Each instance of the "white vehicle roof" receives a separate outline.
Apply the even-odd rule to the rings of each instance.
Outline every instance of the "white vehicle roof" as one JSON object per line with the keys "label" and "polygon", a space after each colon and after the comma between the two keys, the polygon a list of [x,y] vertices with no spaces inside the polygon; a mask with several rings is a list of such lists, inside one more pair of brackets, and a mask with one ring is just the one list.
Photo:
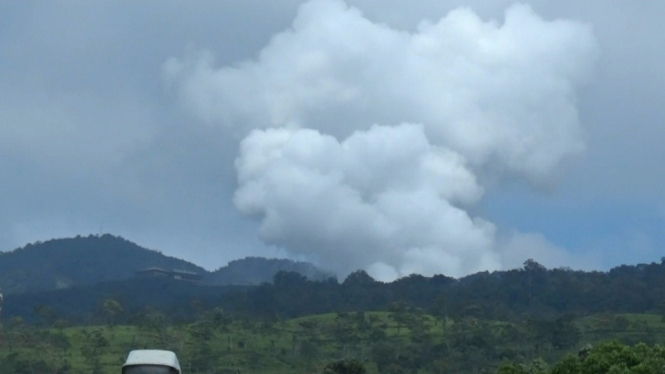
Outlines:
{"label": "white vehicle roof", "polygon": [[127,366],[142,365],[161,365],[171,367],[175,369],[181,374],[181,369],[177,357],[174,352],[163,350],[132,350],[129,354],[123,368]]}

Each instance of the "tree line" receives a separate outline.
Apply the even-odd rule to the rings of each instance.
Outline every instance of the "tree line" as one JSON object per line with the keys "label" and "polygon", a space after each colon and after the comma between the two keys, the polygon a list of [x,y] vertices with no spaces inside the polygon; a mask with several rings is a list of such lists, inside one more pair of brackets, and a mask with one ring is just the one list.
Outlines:
{"label": "tree line", "polygon": [[424,310],[433,315],[508,320],[520,320],[526,317],[543,318],[566,314],[582,316],[600,313],[662,313],[665,309],[665,262],[618,267],[606,272],[584,272],[562,268],[548,269],[530,259],[522,268],[507,271],[483,272],[457,279],[441,275],[430,277],[411,275],[389,283],[378,282],[363,271],[352,272],[342,283],[332,277],[321,281],[313,281],[295,272],[278,272],[271,283],[264,283],[258,286],[202,286],[164,279],[137,279],[103,283],[92,286],[49,292],[6,296],[4,315],[8,318],[19,315],[29,324],[37,321],[33,311],[42,304],[50,307],[55,318],[64,318],[73,324],[92,323],[98,319],[100,302],[109,297],[119,300],[125,306],[125,312],[118,316],[120,322],[126,322],[147,307],[165,311],[173,318],[188,322],[195,318],[195,310],[191,306],[196,304],[204,308],[221,307],[233,314],[258,318],[287,318],[333,312],[368,311],[386,310],[395,303],[401,303]]}

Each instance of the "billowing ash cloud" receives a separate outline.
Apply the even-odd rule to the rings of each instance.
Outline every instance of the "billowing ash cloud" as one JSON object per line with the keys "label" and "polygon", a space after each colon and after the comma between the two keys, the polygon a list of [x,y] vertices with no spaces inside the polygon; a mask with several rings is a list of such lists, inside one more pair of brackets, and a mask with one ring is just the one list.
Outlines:
{"label": "billowing ash cloud", "polygon": [[483,269],[501,268],[502,256],[492,223],[471,216],[466,209],[481,198],[483,191],[476,176],[485,173],[521,176],[533,183],[549,182],[561,163],[585,150],[575,104],[575,87],[589,75],[596,52],[594,37],[587,26],[569,21],[544,21],[527,6],[517,5],[507,9],[504,22],[485,22],[468,9],[457,9],[436,23],[423,21],[414,33],[402,31],[369,21],[358,11],[337,0],[314,0],[301,7],[291,29],[275,35],[256,59],[216,69],[212,57],[204,53],[182,61],[170,60],[164,69],[168,80],[175,85],[185,106],[204,121],[227,128],[229,133],[244,139],[236,163],[239,185],[235,201],[238,210],[261,221],[262,240],[297,252],[313,254],[342,273],[364,267],[383,280],[411,273],[460,275]]}
{"label": "billowing ash cloud", "polygon": [[355,133],[340,143],[333,137],[310,129],[292,130],[283,129],[255,130],[242,142],[240,155],[236,162],[240,187],[236,192],[235,203],[241,212],[262,218],[260,234],[265,241],[277,244],[298,252],[319,254],[324,264],[345,271],[350,266],[368,268],[382,278],[393,278],[399,274],[422,273],[442,273],[459,275],[460,269],[475,270],[498,267],[500,261],[492,250],[494,229],[492,225],[472,218],[456,205],[473,203],[481,196],[482,190],[460,155],[449,150],[431,145],[424,134],[422,126],[401,125],[396,127],[372,127],[369,131]]}

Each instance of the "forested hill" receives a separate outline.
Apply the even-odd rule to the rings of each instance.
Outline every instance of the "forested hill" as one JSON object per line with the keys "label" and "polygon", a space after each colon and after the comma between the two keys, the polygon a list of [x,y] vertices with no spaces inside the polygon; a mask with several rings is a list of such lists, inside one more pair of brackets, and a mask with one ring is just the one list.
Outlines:
{"label": "forested hill", "polygon": [[167,256],[157,251],[144,248],[120,237],[105,234],[62,239],[56,239],[27,245],[9,252],[0,252],[0,286],[5,294],[47,291],[92,285],[103,282],[128,280],[135,277],[136,271],[153,267],[161,268],[168,271],[175,270],[183,270],[196,273],[202,276],[204,283],[211,285],[257,285],[263,282],[270,282],[278,271],[294,272],[313,280],[321,280],[335,276],[309,263],[282,259],[271,259],[252,257],[233,261],[213,272],[209,272],[201,267],[181,259]]}
{"label": "forested hill", "polygon": [[176,269],[204,273],[205,269],[186,261],[164,255],[157,251],[144,248],[120,237],[106,234],[100,236],[92,235],[85,237],[78,236],[74,238],[56,239],[27,245],[9,252],[0,253],[0,285],[5,294],[51,290],[95,284],[101,282],[133,278],[137,270],[149,267],[158,267],[166,269]]}
{"label": "forested hill", "polygon": [[[150,292],[140,287],[120,287],[118,281],[132,282],[137,270],[152,267],[192,271],[201,274],[208,285],[234,284],[239,285],[255,285],[274,276],[273,283],[263,283],[255,287],[236,287],[219,302],[201,289],[200,301],[219,305],[238,314],[294,317],[320,313],[361,310],[385,310],[398,303],[432,312],[458,316],[469,315],[492,319],[519,318],[526,315],[557,315],[564,313],[583,315],[606,312],[625,313],[665,312],[665,262],[635,265],[623,265],[606,272],[587,272],[564,269],[547,269],[533,260],[526,261],[523,268],[504,271],[478,273],[459,279],[438,275],[431,277],[412,275],[390,283],[377,282],[362,271],[354,272],[341,283],[309,264],[284,260],[249,258],[232,262],[227,266],[212,272],[185,261],[166,256],[156,251],[146,249],[119,237],[104,235],[53,240],[34,244],[0,255],[0,285],[6,295],[72,288],[71,292],[61,292],[56,296],[38,295],[15,298],[16,306],[27,310],[39,304],[62,304],[63,314],[68,305],[78,305],[84,292],[91,308],[110,295],[125,295],[128,310],[139,308],[145,303],[134,304],[133,300],[142,300],[140,294]],[[174,294],[159,302],[160,308],[170,309],[174,305],[184,305],[190,302],[191,292],[184,292],[186,299]],[[83,287],[111,281],[118,283],[104,288],[105,292],[81,291]],[[123,291],[110,292],[117,287]]]}
{"label": "forested hill", "polygon": [[298,273],[310,280],[317,281],[324,280],[328,278],[335,277],[333,273],[322,270],[310,263],[306,262],[294,261],[286,259],[269,259],[257,257],[248,257],[243,259],[231,261],[225,266],[209,274],[208,279],[210,284],[219,285],[258,285],[264,282],[272,282],[274,275],[281,271]]}
{"label": "forested hill", "polygon": [[492,273],[482,272],[458,280],[441,275],[430,277],[412,275],[389,283],[377,282],[363,271],[354,272],[341,283],[332,277],[322,281],[312,281],[301,275],[290,272],[278,272],[272,282],[254,286],[207,287],[186,284],[178,281],[162,282],[157,286],[165,288],[163,292],[154,292],[155,283],[139,279],[103,284],[91,288],[54,291],[37,294],[11,295],[5,299],[7,319],[16,314],[28,319],[28,313],[41,305],[48,305],[58,314],[75,323],[81,323],[80,316],[92,313],[109,297],[117,299],[123,304],[125,313],[118,321],[149,307],[162,310],[167,315],[177,315],[181,318],[194,318],[196,313],[193,304],[220,307],[231,313],[249,318],[288,318],[333,312],[406,310],[417,311],[454,318],[471,317],[494,320],[520,320],[532,318],[556,318],[569,315],[580,316],[607,313],[652,313],[665,314],[665,262],[616,267],[608,272],[587,272],[564,269],[547,269],[533,261],[527,261],[523,268]]}

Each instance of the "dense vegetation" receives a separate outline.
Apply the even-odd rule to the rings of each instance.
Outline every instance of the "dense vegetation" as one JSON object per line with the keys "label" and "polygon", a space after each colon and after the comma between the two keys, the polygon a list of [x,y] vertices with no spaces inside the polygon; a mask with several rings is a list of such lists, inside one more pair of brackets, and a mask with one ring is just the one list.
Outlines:
{"label": "dense vegetation", "polygon": [[[0,359],[0,373],[116,373],[130,348],[163,348],[177,351],[187,373],[269,373],[323,372],[327,374],[356,373],[488,373],[514,374],[529,373],[660,373],[665,364],[665,351],[660,345],[665,337],[665,262],[616,267],[608,272],[585,272],[566,269],[547,269],[531,259],[520,269],[490,273],[485,272],[458,279],[438,275],[431,277],[414,275],[389,283],[377,282],[362,271],[354,272],[341,282],[336,279],[311,280],[299,273],[278,271],[271,281],[256,285],[211,286],[167,279],[124,279],[45,292],[17,293],[6,296],[3,311],[4,334]],[[276,262],[253,259],[265,271],[277,271]],[[118,240],[102,236],[94,240]],[[63,261],[53,268],[63,269]],[[97,254],[106,259],[114,256]]]}
{"label": "dense vegetation", "polygon": [[560,317],[550,320],[529,320],[513,322],[485,320],[471,317],[455,318],[439,318],[418,310],[396,306],[385,312],[334,313],[281,320],[235,317],[219,308],[198,311],[198,317],[191,323],[177,323],[161,311],[149,310],[135,316],[131,324],[117,325],[116,318],[125,311],[116,300],[108,299],[99,307],[106,322],[87,326],[70,326],[62,320],[40,322],[40,326],[26,326],[20,317],[14,317],[7,323],[0,359],[0,374],[67,373],[117,373],[129,349],[160,348],[177,351],[185,373],[269,373],[273,374],[305,372],[348,373],[338,360],[351,360],[362,367],[352,366],[353,372],[384,373],[496,373],[504,374],[553,373],[661,373],[665,363],[665,350],[661,346],[665,324],[656,315],[596,315],[579,319]]}
{"label": "dense vegetation", "polygon": [[665,297],[665,263],[619,267],[607,272],[585,272],[562,269],[546,269],[533,261],[527,261],[522,269],[490,273],[480,273],[457,280],[441,275],[430,277],[414,275],[389,283],[376,282],[363,271],[354,272],[341,283],[333,278],[322,281],[311,281],[298,273],[278,272],[271,283],[264,283],[259,286],[228,286],[224,287],[198,286],[177,281],[136,279],[98,284],[94,286],[39,293],[6,296],[6,316],[25,316],[38,305],[47,305],[56,313],[67,317],[71,323],[83,323],[104,298],[112,297],[120,300],[130,312],[138,312],[147,306],[158,308],[183,320],[193,320],[195,316],[189,305],[194,302],[210,307],[221,307],[233,314],[261,318],[288,318],[334,312],[373,311],[387,310],[397,302],[424,310],[433,315],[455,317],[471,316],[477,318],[512,321],[527,318],[550,318],[560,315],[584,316],[601,313],[661,313]]}

